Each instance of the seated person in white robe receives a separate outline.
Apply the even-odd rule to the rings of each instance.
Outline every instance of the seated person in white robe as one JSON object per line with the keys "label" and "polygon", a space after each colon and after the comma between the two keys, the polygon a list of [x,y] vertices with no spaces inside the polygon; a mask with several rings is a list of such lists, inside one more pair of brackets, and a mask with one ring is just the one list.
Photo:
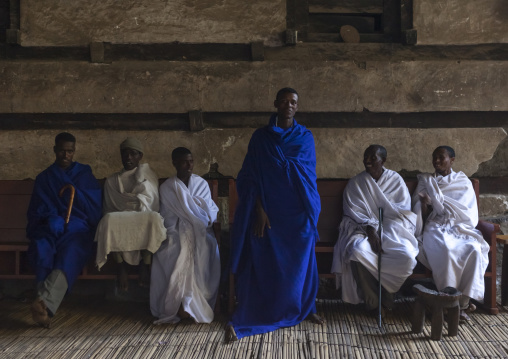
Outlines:
{"label": "seated person in white robe", "polygon": [[[332,272],[336,274],[337,286],[342,288],[342,299],[346,302],[354,304],[364,302],[367,310],[374,311],[379,307],[378,255],[381,251],[381,264],[382,306],[390,309],[393,304],[393,294],[398,291],[415,266],[418,249],[417,241],[414,235],[416,216],[411,211],[411,197],[403,179],[395,172],[384,167],[387,155],[385,147],[378,145],[371,145],[365,151],[363,160],[365,171],[350,179],[344,191],[343,210],[343,217],[339,230],[339,237],[334,249]],[[379,224],[379,207],[383,208],[383,231],[380,239],[377,232]]]}
{"label": "seated person in white robe", "polygon": [[484,275],[489,262],[488,257],[489,246],[483,238],[481,232],[475,229],[478,223],[478,210],[476,196],[470,180],[463,172],[454,172],[451,167],[455,159],[455,152],[450,146],[439,146],[434,151],[432,155],[435,173],[425,173],[418,175],[418,185],[413,196],[413,209],[418,217],[416,234],[420,245],[420,253],[417,259],[433,272],[433,279],[439,291],[449,286],[457,289],[463,293],[460,299],[461,312],[460,319],[469,320],[467,312],[474,311],[475,307],[469,299],[482,300],[484,296]]}
{"label": "seated person in white robe", "polygon": [[150,272],[151,257],[166,237],[166,232],[161,215],[158,213],[159,209],[158,176],[151,170],[148,164],[139,164],[143,156],[143,147],[139,140],[132,138],[128,138],[120,144],[121,157],[124,168],[120,171],[107,178],[104,187],[103,211],[104,215],[98,226],[95,238],[97,245],[96,263],[99,269],[106,263],[108,254],[112,251],[114,260],[118,263],[118,285],[121,290],[128,291],[128,284],[127,265],[138,265],[141,260],[139,285],[148,286],[150,282],[149,276]]}
{"label": "seated person in white robe", "polygon": [[193,156],[187,148],[179,147],[172,152],[172,162],[178,174],[168,179],[160,186],[161,210],[167,232],[167,238],[153,257],[150,293],[150,305],[152,314],[159,319],[154,323],[176,323],[181,319],[190,317],[199,323],[210,323],[214,317],[214,308],[218,291],[220,276],[220,262],[218,246],[212,226],[217,217],[218,208],[212,200],[209,187],[206,181],[193,173]]}

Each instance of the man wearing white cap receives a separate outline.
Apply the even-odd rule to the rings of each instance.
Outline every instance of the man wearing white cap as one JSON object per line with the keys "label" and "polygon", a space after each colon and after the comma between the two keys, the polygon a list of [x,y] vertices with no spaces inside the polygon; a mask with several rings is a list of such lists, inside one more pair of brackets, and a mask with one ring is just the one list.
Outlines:
{"label": "man wearing white cap", "polygon": [[99,269],[106,263],[108,254],[112,251],[113,257],[118,264],[118,288],[127,292],[128,288],[127,264],[138,265],[142,259],[140,267],[140,286],[149,286],[149,270],[152,255],[159,247],[161,243],[166,237],[166,231],[162,218],[158,212],[159,208],[158,175],[150,169],[148,163],[140,164],[144,151],[141,142],[135,138],[127,138],[120,146],[123,169],[107,178],[104,186],[103,217],[97,228],[95,239],[97,243],[97,253],[96,262]]}

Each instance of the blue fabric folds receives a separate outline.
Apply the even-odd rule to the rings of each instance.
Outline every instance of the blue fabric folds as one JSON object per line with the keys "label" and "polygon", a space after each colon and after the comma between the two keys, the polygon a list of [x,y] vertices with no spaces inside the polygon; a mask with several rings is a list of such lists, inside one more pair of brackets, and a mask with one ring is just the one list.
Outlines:
{"label": "blue fabric folds", "polygon": [[[31,240],[28,252],[29,259],[36,272],[36,282],[44,281],[52,270],[59,269],[64,272],[70,289],[93,252],[93,240],[96,227],[102,215],[102,191],[89,166],[75,162],[65,170],[54,164],[38,175],[36,179],[27,215],[28,222],[27,229],[27,237]],[[64,219],[66,215],[70,196],[70,190],[66,190],[62,197],[59,197],[59,191],[66,183],[75,186],[75,195],[71,214],[67,229],[64,232]]]}
{"label": "blue fabric folds", "polygon": [[[254,132],[250,141],[247,154],[237,180],[238,202],[232,231],[231,256],[231,267],[236,276],[236,292],[238,305],[231,322],[239,339],[245,336],[269,332],[281,327],[286,327],[298,324],[310,314],[315,312],[315,299],[318,287],[318,276],[314,248],[318,236],[316,228],[320,210],[320,200],[316,184],[316,162],[314,140],[311,132],[303,126],[296,123],[290,128],[285,130],[275,126],[276,114],[271,117],[269,125]],[[258,238],[253,235],[252,227],[255,216],[255,203],[259,196],[271,224],[271,229],[266,228],[264,237]]]}

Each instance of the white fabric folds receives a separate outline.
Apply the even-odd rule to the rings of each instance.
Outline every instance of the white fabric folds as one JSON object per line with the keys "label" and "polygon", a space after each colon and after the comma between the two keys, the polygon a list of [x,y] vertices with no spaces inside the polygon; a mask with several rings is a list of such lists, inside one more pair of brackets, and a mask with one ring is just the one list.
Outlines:
{"label": "white fabric folds", "polygon": [[211,323],[214,315],[213,310],[217,296],[220,277],[220,261],[218,247],[213,231],[212,226],[217,217],[218,208],[212,200],[207,182],[197,175],[192,175],[189,181],[188,187],[176,177],[170,178],[160,186],[161,206],[161,212],[167,232],[167,239],[153,257],[150,293],[150,305],[152,314],[159,319],[154,323],[177,323],[180,319],[177,313],[180,306],[198,323]]}
{"label": "white fabric folds", "polygon": [[131,265],[138,265],[141,259],[140,251],[145,249],[153,253],[157,250],[166,237],[166,230],[161,216],[158,212],[159,208],[158,177],[150,168],[148,164],[142,164],[130,171],[123,170],[107,178],[104,188],[103,217],[98,225],[95,237],[97,244],[97,251],[96,262],[99,269],[106,263],[108,253],[113,252],[122,252],[122,258]]}
{"label": "white fabric folds", "polygon": [[377,229],[379,224],[379,208],[382,207],[384,211],[382,242],[383,253],[381,259],[381,284],[388,292],[393,293],[397,291],[411,273],[416,264],[416,257],[418,253],[417,241],[414,235],[416,216],[411,211],[411,198],[404,180],[394,171],[385,168],[383,173],[377,182],[367,172],[363,172],[349,180],[344,193],[343,207],[344,213],[339,229],[339,237],[334,249],[332,272],[336,274],[337,287],[342,287],[342,299],[346,302],[356,304],[363,302],[352,273],[350,261],[360,262],[377,280],[378,276],[377,254],[373,252],[367,238],[366,227],[371,226]]}
{"label": "white fabric folds", "polygon": [[[465,295],[477,300],[482,300],[484,295],[484,276],[488,263],[488,256],[489,246],[483,238],[481,232],[475,229],[478,222],[478,210],[476,196],[470,180],[463,172],[456,172],[452,170],[451,174],[444,176],[427,173],[418,175],[418,185],[413,197],[413,209],[418,217],[416,234],[421,248],[418,259],[433,272],[433,276],[436,286],[440,290],[448,286],[456,288]],[[426,193],[430,196],[433,209],[424,224],[423,222],[420,199],[418,193]]]}

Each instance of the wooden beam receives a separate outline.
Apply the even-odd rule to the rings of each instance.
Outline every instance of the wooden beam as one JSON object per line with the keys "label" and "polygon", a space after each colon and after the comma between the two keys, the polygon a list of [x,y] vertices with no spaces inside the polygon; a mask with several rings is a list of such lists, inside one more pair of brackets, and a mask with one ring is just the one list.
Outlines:
{"label": "wooden beam", "polygon": [[104,63],[105,61],[105,50],[104,43],[102,42],[93,42],[89,44],[90,50],[90,59],[92,63]]}
{"label": "wooden beam", "polygon": [[383,33],[392,36],[394,42],[400,42],[401,22],[401,7],[400,0],[383,0],[383,16],[382,23]]}
{"label": "wooden beam", "polygon": [[[11,114],[0,113],[0,130],[71,129],[141,130],[148,131],[154,130],[173,131],[189,131],[191,118],[194,123],[193,130],[204,129],[205,119],[207,128],[257,128],[267,125],[271,112],[212,112],[192,111],[188,113],[160,113],[156,114],[142,113],[117,113],[113,114],[95,113],[22,113]],[[311,128],[473,128],[502,127],[508,130],[508,111],[447,111],[445,112],[382,113],[368,112],[297,112],[297,122]]]}
{"label": "wooden beam", "polygon": [[262,41],[258,42],[252,42],[251,45],[251,57],[252,61],[264,61],[264,45]]}
{"label": "wooden beam", "polygon": [[309,5],[309,13],[312,14],[318,13],[325,14],[376,14],[380,15],[383,14],[383,7],[381,6],[352,7],[340,5],[329,6],[318,4],[320,5]]}

